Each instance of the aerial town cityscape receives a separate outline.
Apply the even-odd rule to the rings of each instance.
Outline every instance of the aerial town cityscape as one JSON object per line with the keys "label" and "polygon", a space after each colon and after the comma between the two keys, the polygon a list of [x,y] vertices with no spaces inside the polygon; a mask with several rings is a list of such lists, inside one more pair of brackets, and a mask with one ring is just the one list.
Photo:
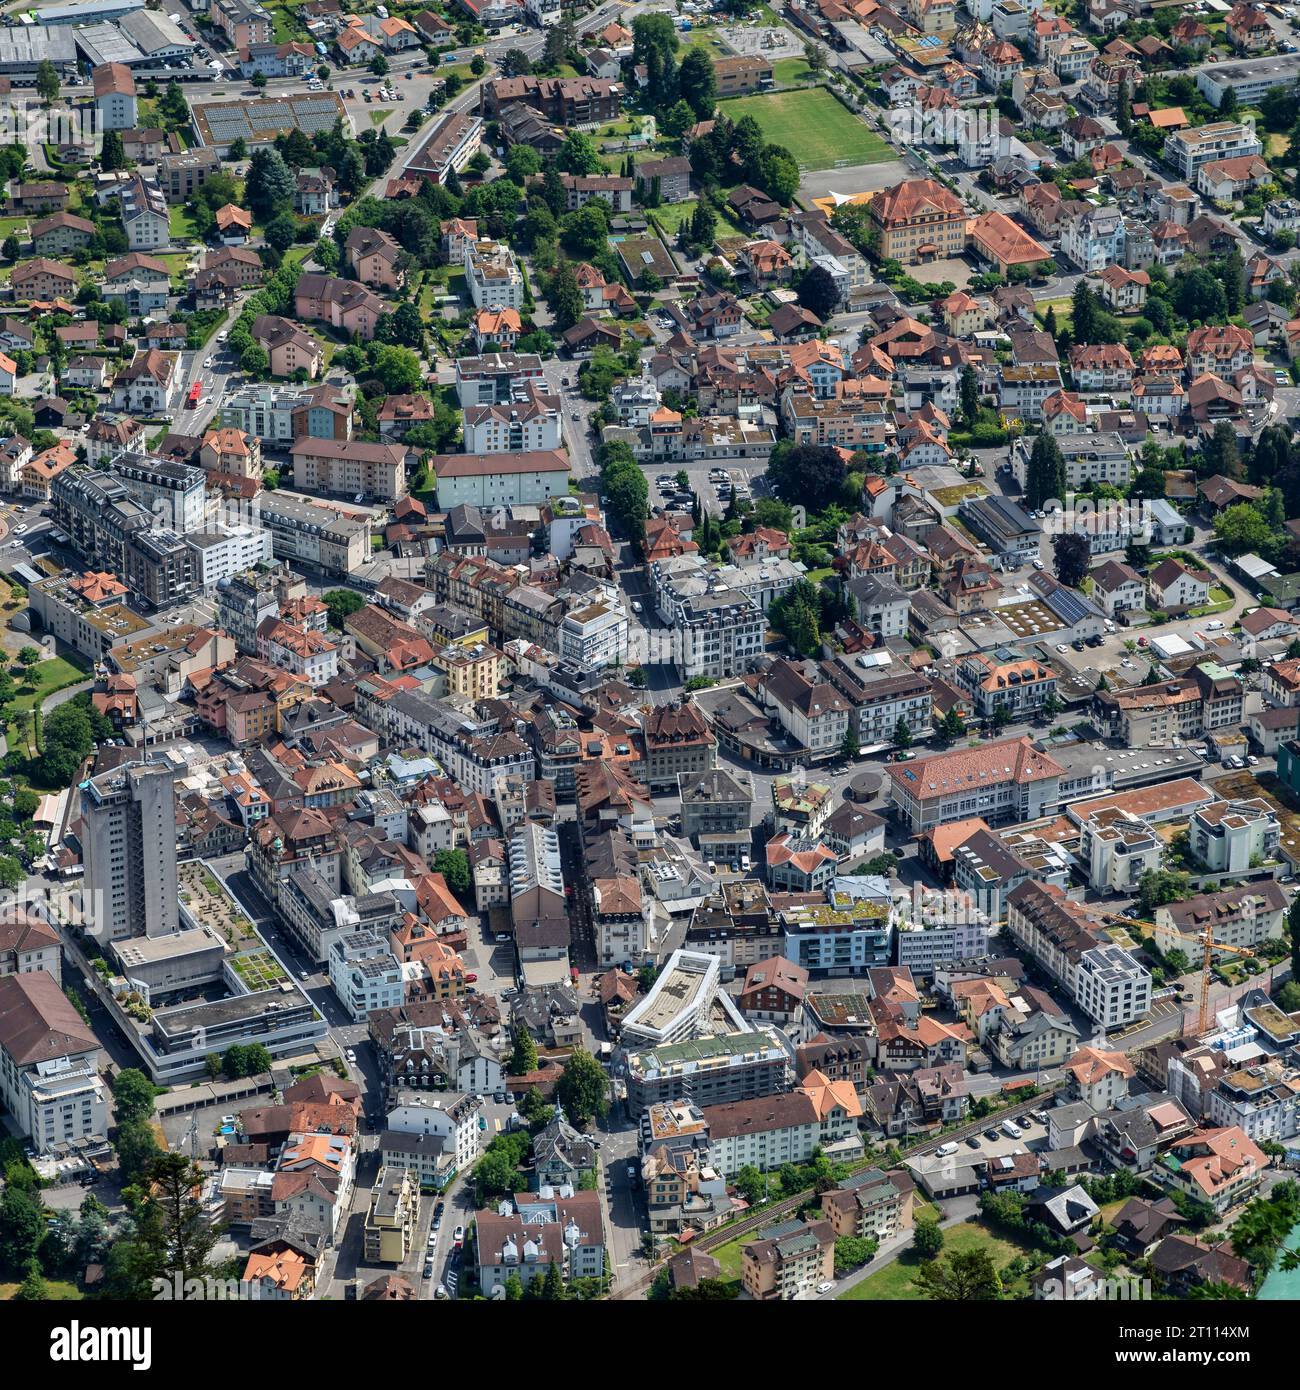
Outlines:
{"label": "aerial town cityscape", "polygon": [[1300,1295],[1300,4],[1215,0],[553,0],[70,0],[0,9],[0,1303],[52,1303],[85,1322],[102,1301],[905,1302],[1273,1303]]}

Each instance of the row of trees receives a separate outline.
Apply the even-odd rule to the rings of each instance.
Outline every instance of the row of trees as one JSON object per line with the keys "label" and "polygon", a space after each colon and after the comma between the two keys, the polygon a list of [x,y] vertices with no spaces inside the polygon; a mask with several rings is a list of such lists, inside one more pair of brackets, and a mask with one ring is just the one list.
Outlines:
{"label": "row of trees", "polygon": [[629,444],[620,441],[602,443],[597,454],[602,490],[611,515],[637,548],[644,548],[645,526],[648,515],[648,487],[644,472],[637,464]]}

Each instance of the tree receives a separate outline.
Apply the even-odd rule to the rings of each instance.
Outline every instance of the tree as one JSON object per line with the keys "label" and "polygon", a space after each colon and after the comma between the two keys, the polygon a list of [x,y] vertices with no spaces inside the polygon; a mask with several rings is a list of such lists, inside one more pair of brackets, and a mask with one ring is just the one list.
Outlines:
{"label": "tree", "polygon": [[712,61],[704,47],[695,46],[685,55],[678,71],[678,88],[682,99],[688,103],[698,121],[704,121],[712,117],[716,104],[716,78]]}
{"label": "tree", "polygon": [[819,44],[811,40],[806,40],[803,45],[804,58],[809,69],[814,74],[822,72],[827,67],[827,59],[825,49]]}
{"label": "tree", "polygon": [[531,74],[532,70],[532,61],[522,49],[512,48],[503,55],[500,64],[500,68],[503,75],[509,77]]}
{"label": "tree", "polygon": [[240,367],[243,372],[254,379],[258,379],[266,376],[269,369],[269,356],[265,348],[255,342],[250,342],[243,350],[240,356]]}
{"label": "tree", "polygon": [[119,1125],[135,1122],[146,1122],[153,1116],[154,1102],[160,1092],[142,1071],[136,1068],[126,1068],[117,1074],[113,1082],[114,1112],[116,1121]]}
{"label": "tree", "polygon": [[471,73],[475,76],[481,76],[486,69],[486,61],[482,54],[476,54],[470,64]]}
{"label": "tree", "polygon": [[[1066,473],[1064,460],[1055,436],[1044,430],[1035,438],[1026,473],[1025,506],[1032,510],[1041,509],[1048,500],[1064,499],[1066,491]],[[1087,289],[1081,281],[1078,288]]]}
{"label": "tree", "polygon": [[512,1271],[505,1282],[505,1293],[506,1301],[519,1302],[524,1298],[524,1290],[522,1282],[517,1272]]}
{"label": "tree", "polygon": [[659,118],[659,128],[668,138],[677,139],[695,122],[695,115],[689,104],[683,100],[679,99],[664,111]]}
{"label": "tree", "polygon": [[929,1298],[938,1301],[996,1301],[1002,1298],[1001,1281],[988,1250],[979,1247],[965,1251],[954,1251],[945,1259],[932,1261],[922,1266],[912,1280],[913,1286]]}
{"label": "tree", "polygon": [[577,282],[575,270],[571,262],[561,260],[547,285],[546,296],[553,316],[555,329],[561,333],[578,323],[583,315],[583,296]]}
{"label": "tree", "polygon": [[21,253],[21,244],[15,234],[11,233],[4,238],[3,243],[0,247],[0,253],[6,261],[15,261]]}
{"label": "tree", "polygon": [[1120,82],[1120,87],[1117,97],[1117,105],[1116,118],[1118,129],[1123,136],[1128,137],[1132,127],[1132,104],[1128,81],[1124,80]]}
{"label": "tree", "polygon": [[334,589],[324,593],[323,600],[326,607],[330,626],[339,631],[343,630],[346,617],[366,606],[366,599],[354,589]]}
{"label": "tree", "polygon": [[1190,878],[1187,873],[1152,869],[1144,872],[1139,881],[1138,906],[1143,918],[1150,918],[1157,907],[1186,898],[1190,891]]}
{"label": "tree", "polygon": [[521,1025],[515,1034],[509,1065],[509,1073],[513,1076],[527,1076],[538,1069],[538,1055],[535,1043],[527,1027]]}
{"label": "tree", "polygon": [[158,1156],[160,1152],[152,1129],[143,1121],[134,1120],[119,1125],[115,1142],[121,1173],[126,1182],[133,1182],[143,1174]]}
{"label": "tree", "polygon": [[460,897],[468,893],[472,885],[471,873],[468,858],[464,849],[442,849],[435,854],[432,867],[433,872],[442,874],[450,890],[455,896]]}
{"label": "tree", "polygon": [[279,150],[272,146],[260,146],[252,155],[246,182],[245,195],[249,208],[260,222],[268,222],[280,212],[291,209],[296,186],[296,181]]}
{"label": "tree", "polygon": [[806,270],[800,280],[797,293],[799,303],[824,322],[832,315],[839,302],[840,295],[830,272],[822,265],[814,264]]}
{"label": "tree", "polygon": [[1052,540],[1055,574],[1060,583],[1077,589],[1087,575],[1091,552],[1091,542],[1087,533],[1077,532],[1058,533]]}
{"label": "tree", "polygon": [[835,1241],[834,1252],[834,1268],[836,1277],[840,1277],[866,1264],[873,1256],[877,1248],[877,1241],[871,1238],[855,1237],[841,1237]]}
{"label": "tree", "polygon": [[767,476],[783,500],[805,506],[809,511],[819,511],[840,499],[848,467],[835,449],[816,445],[793,445],[788,441],[781,441],[772,449]]}
{"label": "tree", "polygon": [[1222,262],[1222,279],[1226,310],[1229,315],[1235,315],[1241,311],[1244,297],[1244,284],[1245,266],[1239,247],[1234,239],[1232,248]]}
{"label": "tree", "polygon": [[547,1301],[562,1301],[566,1296],[558,1259],[553,1259],[548,1263],[543,1283],[542,1298]]}
{"label": "tree", "polygon": [[204,1175],[191,1159],[177,1151],[159,1155],[148,1167],[138,1191],[145,1203],[145,1211],[138,1240],[147,1259],[157,1267],[157,1277],[171,1278],[183,1296],[190,1281],[203,1281],[211,1274],[210,1255],[221,1233],[220,1226],[209,1221],[200,1198]]}
{"label": "tree", "polygon": [[706,248],[712,246],[716,232],[716,218],[710,206],[702,199],[697,202],[690,223],[689,240],[693,245]]}
{"label": "tree", "polygon": [[106,172],[125,168],[127,163],[121,133],[115,129],[104,132],[100,161],[101,168]]}
{"label": "tree", "polygon": [[916,1221],[914,1226],[913,1249],[922,1261],[934,1261],[944,1246],[944,1234],[935,1220],[921,1219]]}
{"label": "tree", "polygon": [[295,242],[298,232],[298,220],[289,210],[276,215],[264,228],[265,241],[283,255]]}
{"label": "tree", "polygon": [[960,406],[964,422],[968,428],[974,425],[978,416],[980,399],[979,394],[978,379],[973,368],[968,365],[963,368],[960,380]]}
{"label": "tree", "polygon": [[768,621],[772,628],[782,634],[800,656],[813,656],[819,651],[821,644],[820,614],[821,608],[820,596],[814,585],[806,579],[800,579],[782,596],[771,603],[768,614]]}
{"label": "tree", "polygon": [[789,150],[779,145],[771,144],[764,147],[753,181],[775,201],[783,207],[790,206],[799,187],[801,176],[797,161]]}
{"label": "tree", "polygon": [[1072,298],[1071,326],[1073,341],[1077,344],[1091,344],[1097,341],[1096,334],[1100,311],[1098,307],[1096,296],[1084,280],[1080,280],[1075,287]]}
{"label": "tree", "polygon": [[564,63],[570,50],[575,45],[575,36],[572,24],[566,21],[546,29],[541,65],[546,70],[554,70]]}
{"label": "tree", "polygon": [[39,62],[36,72],[35,83],[38,94],[43,102],[48,105],[58,97],[61,85],[58,74],[52,62],[47,59],[43,59]]}
{"label": "tree", "polygon": [[369,70],[376,76],[386,76],[390,69],[387,59],[381,54],[372,59],[369,64]]}
{"label": "tree", "polygon": [[607,1095],[608,1079],[602,1067],[591,1054],[581,1047],[575,1047],[556,1086],[556,1098],[573,1125],[582,1126],[592,1119],[605,1114],[608,1103]]}
{"label": "tree", "polygon": [[555,159],[556,170],[582,176],[593,174],[603,169],[603,163],[599,153],[590,137],[584,132],[576,129],[568,131]]}
{"label": "tree", "polygon": [[1214,517],[1214,530],[1220,549],[1224,554],[1232,556],[1249,553],[1266,555],[1280,548],[1281,540],[1259,509],[1250,502],[1242,502],[1229,507]]}
{"label": "tree", "polygon": [[951,741],[962,736],[965,730],[964,721],[955,706],[948,709],[940,722],[939,727],[942,738],[946,741]]}
{"label": "tree", "polygon": [[860,743],[854,720],[850,719],[841,747],[841,756],[849,760],[857,758],[860,753]]}
{"label": "tree", "polygon": [[0,1267],[15,1276],[26,1270],[31,1261],[35,1258],[46,1229],[44,1210],[38,1194],[31,1193],[19,1186],[9,1183],[0,1199]]}
{"label": "tree", "polygon": [[766,1194],[767,1184],[763,1173],[755,1165],[746,1164],[734,1175],[733,1184],[743,1199],[752,1206],[763,1200]]}
{"label": "tree", "polygon": [[510,148],[506,157],[505,166],[508,177],[522,187],[526,184],[527,179],[541,170],[542,166],[541,157],[535,148],[526,144],[516,144]]}
{"label": "tree", "polygon": [[904,719],[900,717],[895,726],[893,733],[893,741],[898,748],[905,749],[910,748],[914,741],[912,732]]}
{"label": "tree", "polygon": [[1198,455],[1198,475],[1204,477],[1219,475],[1234,476],[1239,466],[1240,458],[1235,431],[1229,421],[1218,421],[1209,440],[1204,441]]}

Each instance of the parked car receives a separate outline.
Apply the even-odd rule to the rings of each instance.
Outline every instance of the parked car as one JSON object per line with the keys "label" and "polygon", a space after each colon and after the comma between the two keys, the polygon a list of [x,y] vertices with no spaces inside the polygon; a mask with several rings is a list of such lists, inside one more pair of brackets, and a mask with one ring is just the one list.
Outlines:
{"label": "parked car", "polygon": [[465,1230],[463,1225],[457,1225],[453,1234],[453,1249],[460,1250],[463,1246]]}

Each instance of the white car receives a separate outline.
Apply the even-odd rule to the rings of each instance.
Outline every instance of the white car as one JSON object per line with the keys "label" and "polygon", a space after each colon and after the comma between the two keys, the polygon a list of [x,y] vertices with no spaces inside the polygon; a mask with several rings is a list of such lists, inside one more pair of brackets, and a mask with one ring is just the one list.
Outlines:
{"label": "white car", "polygon": [[20,535],[24,533],[29,529],[28,524],[24,523],[14,528],[14,532],[16,535]]}
{"label": "white car", "polygon": [[636,614],[641,614],[643,611],[643,606],[641,602],[633,600],[632,606],[632,611]]}
{"label": "white car", "polygon": [[830,1292],[834,1289],[835,1285],[833,1281],[823,1281],[816,1286],[816,1291],[820,1294],[825,1294]]}
{"label": "white car", "polygon": [[1044,564],[1042,560],[1036,557],[1032,562],[1032,564],[1035,569],[1040,571],[1044,569]]}
{"label": "white car", "polygon": [[1225,625],[1223,621],[1217,619],[1206,623],[1206,631],[1218,631],[1223,629]]}
{"label": "white car", "polygon": [[229,334],[227,330],[223,330],[218,333],[217,338],[219,342],[227,341]]}
{"label": "white car", "polygon": [[203,365],[205,369],[210,369],[213,364],[213,357],[209,357],[204,360]]}
{"label": "white car", "polygon": [[1067,645],[1063,643],[1056,645],[1056,651],[1059,653],[1066,653],[1069,649]]}

